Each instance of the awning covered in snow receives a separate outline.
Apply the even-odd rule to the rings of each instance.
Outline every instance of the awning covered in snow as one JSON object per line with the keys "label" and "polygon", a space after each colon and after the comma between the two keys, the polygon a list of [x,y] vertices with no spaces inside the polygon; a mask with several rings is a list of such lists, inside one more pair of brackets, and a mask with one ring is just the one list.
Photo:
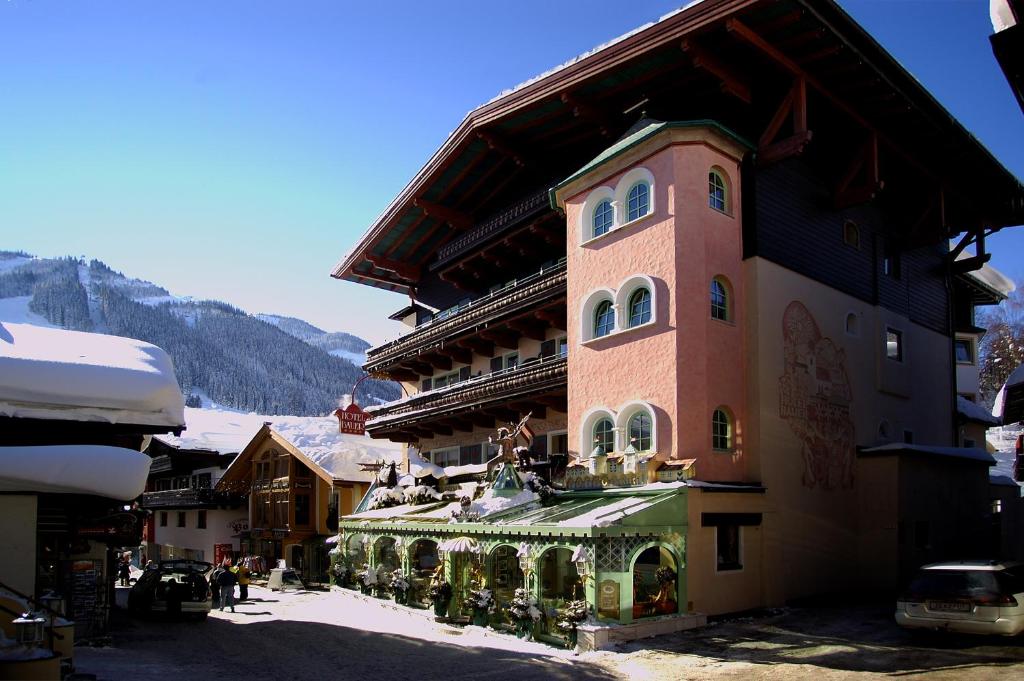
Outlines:
{"label": "awning covered in snow", "polygon": [[114,336],[3,322],[0,326],[0,416],[37,419],[97,422],[166,427],[166,431],[179,430],[184,426],[184,400],[178,385],[170,357],[159,347],[142,341]]}
{"label": "awning covered in snow", "polygon": [[151,462],[150,457],[137,451],[118,447],[94,445],[0,447],[0,492],[37,492],[90,494],[126,501],[134,499],[143,492]]}

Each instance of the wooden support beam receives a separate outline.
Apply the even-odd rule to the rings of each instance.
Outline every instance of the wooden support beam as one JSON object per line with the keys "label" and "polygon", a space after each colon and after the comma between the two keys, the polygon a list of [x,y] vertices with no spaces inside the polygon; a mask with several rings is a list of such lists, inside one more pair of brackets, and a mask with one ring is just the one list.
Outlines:
{"label": "wooden support beam", "polygon": [[489,415],[493,416],[495,420],[504,423],[517,423],[521,417],[519,413],[510,409],[495,407],[492,408],[487,408],[483,411]]}
{"label": "wooden support beam", "polygon": [[757,159],[758,164],[764,166],[802,153],[804,149],[811,139],[812,135],[811,131],[803,131],[766,147],[759,149]]}
{"label": "wooden support beam", "polygon": [[453,429],[451,426],[440,423],[434,423],[430,426],[435,435],[441,435],[449,437],[453,435]]}
{"label": "wooden support beam", "polygon": [[589,104],[580,100],[578,97],[567,92],[563,92],[560,97],[562,102],[571,107],[574,117],[581,118],[593,122],[598,128],[602,136],[610,136],[613,127],[605,114]]}
{"label": "wooden support beam", "polygon": [[562,413],[567,412],[567,396],[563,395],[545,395],[534,398],[535,402],[555,411]]}
{"label": "wooden support beam", "polygon": [[531,419],[545,419],[547,415],[546,412],[546,407],[538,405],[532,402],[526,403],[518,403],[510,404],[509,407],[515,410],[522,414],[531,413]]}
{"label": "wooden support beam", "polygon": [[449,345],[435,351],[438,353],[445,355],[455,361],[464,364],[470,364],[472,361],[472,356],[473,354],[471,350],[453,345]]}
{"label": "wooden support beam", "polygon": [[419,427],[409,428],[408,430],[417,437],[420,441],[432,439],[434,435],[433,431],[425,428]]}
{"label": "wooden support beam", "polygon": [[410,432],[404,431],[391,431],[391,432],[376,434],[378,433],[371,433],[371,438],[378,439],[387,439],[394,442],[409,443],[418,442],[418,437]]}
{"label": "wooden support beam", "polygon": [[522,335],[533,340],[542,341],[546,340],[546,326],[526,319],[516,319],[506,322],[508,326]]}
{"label": "wooden support beam", "polygon": [[681,49],[690,57],[694,67],[704,70],[717,78],[721,81],[721,90],[732,95],[747,104],[752,103],[752,93],[750,83],[746,78],[705,50],[688,39],[683,39],[680,45]]}
{"label": "wooden support beam", "polygon": [[758,146],[765,147],[772,143],[778,134],[782,126],[790,115],[792,111],[794,94],[792,87],[783,98],[772,117],[768,125],[759,137]]}
{"label": "wooden support beam", "polygon": [[536,317],[546,322],[555,328],[564,329],[567,320],[567,316],[565,310],[560,308],[550,308],[538,310],[534,313]]}
{"label": "wooden support beam", "polygon": [[795,10],[784,14],[770,21],[764,23],[759,26],[760,31],[765,34],[769,34],[788,27],[796,23],[803,17],[803,10]]}
{"label": "wooden support beam", "polygon": [[420,355],[420,359],[431,365],[434,369],[444,371],[450,371],[453,365],[451,358],[440,354],[432,353]]}
{"label": "wooden support beam", "polygon": [[[878,136],[873,132],[869,132],[866,140],[852,159],[834,192],[834,204],[837,209],[841,209],[867,202],[874,199],[877,194],[884,188],[884,183],[879,176],[878,145]],[[858,176],[862,179],[859,183],[854,183]]]}
{"label": "wooden support beam", "polygon": [[495,425],[495,419],[493,416],[482,411],[472,411],[467,416],[469,420],[474,426],[487,429],[492,429]]}
{"label": "wooden support beam", "polygon": [[418,266],[412,265],[381,256],[366,252],[365,257],[370,262],[377,268],[383,270],[393,272],[398,276],[411,282],[418,282],[422,275],[422,271]]}
{"label": "wooden support beam", "polygon": [[404,362],[411,370],[422,376],[432,376],[435,372],[433,368],[427,363],[419,361],[412,360]]}
{"label": "wooden support beam", "polygon": [[425,200],[426,199],[418,198],[413,201],[414,206],[418,207],[427,215],[444,221],[458,229],[466,230],[472,227],[473,223],[471,216],[464,213],[442,205]]}
{"label": "wooden support beam", "polygon": [[415,382],[419,380],[420,375],[417,373],[409,370],[394,369],[385,371],[391,380],[401,382]]}
{"label": "wooden support beam", "polygon": [[454,431],[470,433],[474,430],[474,425],[472,421],[467,419],[449,419],[447,422]]}
{"label": "wooden support beam", "polygon": [[498,133],[487,131],[477,131],[477,137],[486,143],[490,149],[502,154],[511,159],[520,167],[527,165],[527,160],[524,156],[519,148],[503,139]]}
{"label": "wooden support beam", "polygon": [[495,353],[495,346],[493,342],[477,337],[470,336],[456,341],[457,345],[468,349],[484,357],[493,357]]}
{"label": "wooden support beam", "polygon": [[844,49],[842,44],[835,45],[823,48],[797,58],[798,63],[805,67],[809,64],[819,61],[840,53]]}
{"label": "wooden support beam", "polygon": [[972,257],[954,261],[951,265],[951,273],[955,275],[962,274],[980,269],[985,264],[991,259],[992,253],[984,253],[986,254],[972,256]]}
{"label": "wooden support beam", "polygon": [[503,330],[491,328],[479,332],[479,336],[484,339],[492,342],[500,347],[514,350],[518,348],[518,340],[517,335]]}

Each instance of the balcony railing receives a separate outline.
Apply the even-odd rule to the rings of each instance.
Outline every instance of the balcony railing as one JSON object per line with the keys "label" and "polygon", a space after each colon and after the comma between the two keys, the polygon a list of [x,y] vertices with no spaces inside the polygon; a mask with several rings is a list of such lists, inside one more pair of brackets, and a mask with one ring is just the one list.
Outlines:
{"label": "balcony railing", "polygon": [[369,372],[380,369],[413,352],[421,352],[442,346],[445,341],[461,334],[471,332],[477,325],[512,316],[519,312],[533,308],[544,301],[566,293],[566,265],[564,257],[550,266],[477,299],[442,312],[419,325],[411,332],[400,338],[368,351],[364,369]]}
{"label": "balcony railing", "polygon": [[223,505],[233,505],[241,502],[240,495],[216,491],[208,488],[194,489],[185,489],[144,492],[142,496],[142,507],[147,508],[176,508],[199,507]]}
{"label": "balcony railing", "polygon": [[482,375],[438,389],[419,393],[395,402],[367,408],[371,416],[366,423],[366,430],[379,432],[400,429],[408,424],[441,416],[454,416],[477,407],[496,406],[515,400],[546,393],[567,386],[567,360],[564,354],[526,360],[522,365]]}

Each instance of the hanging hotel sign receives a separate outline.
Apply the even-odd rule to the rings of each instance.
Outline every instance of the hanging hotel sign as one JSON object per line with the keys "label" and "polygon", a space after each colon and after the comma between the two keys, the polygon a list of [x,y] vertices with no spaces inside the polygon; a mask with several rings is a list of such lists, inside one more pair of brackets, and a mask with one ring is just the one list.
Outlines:
{"label": "hanging hotel sign", "polygon": [[337,409],[333,414],[338,418],[339,424],[339,431],[344,434],[365,435],[365,423],[368,416],[357,404],[353,403],[342,409]]}

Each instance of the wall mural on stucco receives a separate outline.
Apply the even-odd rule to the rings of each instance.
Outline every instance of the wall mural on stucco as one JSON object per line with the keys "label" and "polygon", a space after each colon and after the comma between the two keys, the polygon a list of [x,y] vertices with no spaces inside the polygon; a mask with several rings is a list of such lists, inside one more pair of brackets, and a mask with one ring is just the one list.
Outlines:
{"label": "wall mural on stucco", "polygon": [[829,338],[823,337],[813,316],[802,303],[793,300],[783,313],[784,372],[779,379],[779,413],[800,441],[804,465],[802,484],[809,488],[835,489],[852,487],[855,442],[853,422],[850,413],[852,394],[845,366],[845,352]]}

